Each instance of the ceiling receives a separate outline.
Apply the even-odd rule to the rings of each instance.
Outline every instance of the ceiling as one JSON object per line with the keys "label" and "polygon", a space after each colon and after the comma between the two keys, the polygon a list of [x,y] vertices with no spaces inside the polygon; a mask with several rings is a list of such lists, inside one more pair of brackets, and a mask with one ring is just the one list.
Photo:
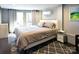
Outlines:
{"label": "ceiling", "polygon": [[48,10],[53,9],[53,8],[58,6],[60,4],[0,4],[1,8],[13,9],[24,10],[46,10],[47,9]]}

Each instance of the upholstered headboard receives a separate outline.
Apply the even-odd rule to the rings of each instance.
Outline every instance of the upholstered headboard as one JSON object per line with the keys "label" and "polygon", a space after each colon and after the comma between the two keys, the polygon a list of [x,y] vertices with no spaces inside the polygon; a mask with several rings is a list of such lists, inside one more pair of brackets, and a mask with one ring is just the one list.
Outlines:
{"label": "upholstered headboard", "polygon": [[58,29],[58,21],[56,20],[40,20],[39,24],[40,23],[43,24],[44,22],[49,23],[54,23],[55,24],[57,29]]}

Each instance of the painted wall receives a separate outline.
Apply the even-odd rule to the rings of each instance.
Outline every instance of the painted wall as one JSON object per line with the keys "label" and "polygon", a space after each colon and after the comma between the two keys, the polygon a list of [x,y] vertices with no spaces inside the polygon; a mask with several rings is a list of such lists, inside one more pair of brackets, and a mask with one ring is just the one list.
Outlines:
{"label": "painted wall", "polygon": [[47,15],[45,15],[42,13],[42,19],[45,20],[56,20],[56,11],[55,13],[56,9],[51,9],[53,10],[47,10],[42,12],[47,12],[46,11],[51,13]]}
{"label": "painted wall", "polygon": [[64,5],[64,28],[65,32],[69,33],[70,34],[79,34],[79,22],[76,22],[70,21],[69,14],[69,9],[72,7],[79,7],[79,5],[73,4],[75,5],[71,4],[73,5]]}
{"label": "painted wall", "polygon": [[60,5],[50,10],[52,11],[51,15],[47,18],[49,19],[43,19],[46,20],[57,20],[58,22],[58,26],[57,24],[58,28],[58,29],[62,30],[63,25],[62,24],[62,5]]}
{"label": "painted wall", "polygon": [[58,20],[58,29],[62,30],[62,5],[60,5],[56,8],[55,13],[56,11],[56,20]]}
{"label": "painted wall", "polygon": [[69,14],[70,10],[68,10],[72,7],[79,7],[79,5],[75,4],[71,4],[73,5],[64,5],[64,13],[63,11],[64,15],[64,30],[67,34],[68,32],[68,42],[74,45],[75,45],[75,34],[79,34],[79,22],[76,22],[70,21]]}

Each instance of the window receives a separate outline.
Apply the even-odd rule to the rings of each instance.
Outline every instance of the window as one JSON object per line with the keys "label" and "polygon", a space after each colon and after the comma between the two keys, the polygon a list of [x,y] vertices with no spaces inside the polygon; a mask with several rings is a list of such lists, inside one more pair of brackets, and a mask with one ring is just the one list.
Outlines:
{"label": "window", "polygon": [[32,22],[32,13],[30,12],[28,13],[26,13],[26,24],[29,25],[30,24],[31,26]]}
{"label": "window", "polygon": [[17,13],[16,17],[17,15],[16,22],[18,25],[23,25],[23,12],[17,12]]}

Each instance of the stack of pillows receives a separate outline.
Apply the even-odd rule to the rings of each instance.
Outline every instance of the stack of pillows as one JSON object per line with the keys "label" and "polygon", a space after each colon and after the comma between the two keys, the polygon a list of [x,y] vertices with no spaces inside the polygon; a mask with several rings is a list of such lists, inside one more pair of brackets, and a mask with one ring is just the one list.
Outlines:
{"label": "stack of pillows", "polygon": [[56,27],[56,23],[52,22],[42,22],[38,23],[38,26],[43,27],[55,29]]}

